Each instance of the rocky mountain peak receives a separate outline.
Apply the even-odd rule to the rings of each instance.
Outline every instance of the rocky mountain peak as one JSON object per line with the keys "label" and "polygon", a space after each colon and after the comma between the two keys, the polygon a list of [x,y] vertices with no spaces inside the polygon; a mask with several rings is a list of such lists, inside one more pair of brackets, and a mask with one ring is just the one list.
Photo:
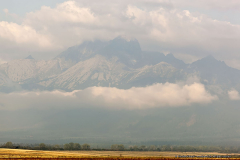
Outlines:
{"label": "rocky mountain peak", "polygon": [[29,56],[24,59],[34,59],[30,54]]}
{"label": "rocky mountain peak", "polygon": [[137,39],[129,38],[127,38],[123,36],[119,36],[114,39],[110,41],[109,40],[109,45],[107,46],[111,47],[115,47],[113,48],[116,49],[120,51],[135,52],[141,52],[141,48],[139,43]]}
{"label": "rocky mountain peak", "polygon": [[201,59],[196,61],[191,64],[193,67],[208,68],[214,68],[219,69],[223,67],[223,68],[227,67],[227,66],[224,61],[220,61],[216,59],[211,55],[210,55],[208,56],[207,56]]}

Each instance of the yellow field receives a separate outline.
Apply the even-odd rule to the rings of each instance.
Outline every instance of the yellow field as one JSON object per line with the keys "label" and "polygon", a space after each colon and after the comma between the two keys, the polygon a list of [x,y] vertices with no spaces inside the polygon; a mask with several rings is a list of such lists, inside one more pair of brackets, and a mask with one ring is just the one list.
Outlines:
{"label": "yellow field", "polygon": [[95,157],[120,157],[118,156],[125,157],[174,157],[177,155],[189,155],[193,156],[193,155],[197,156],[222,155],[240,155],[240,154],[228,154],[212,152],[161,152],[145,151],[147,152],[129,151],[43,151],[33,150],[13,149],[4,149],[0,148],[0,158],[57,158],[64,157],[68,158]]}

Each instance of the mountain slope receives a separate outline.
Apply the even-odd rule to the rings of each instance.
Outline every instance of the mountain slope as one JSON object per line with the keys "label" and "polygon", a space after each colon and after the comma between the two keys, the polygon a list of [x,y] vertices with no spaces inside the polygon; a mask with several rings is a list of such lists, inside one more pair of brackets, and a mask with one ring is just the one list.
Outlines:
{"label": "mountain slope", "polygon": [[58,55],[55,59],[59,59],[57,58],[63,59],[67,61],[71,61],[75,63],[86,60],[94,56],[103,48],[107,45],[107,42],[103,42],[99,40],[97,40],[93,42],[91,41],[84,42],[80,45],[74,46],[69,48],[65,51]]}
{"label": "mountain slope", "polygon": [[171,65],[165,62],[161,62],[155,65],[147,66],[140,68],[136,69],[132,69],[128,67],[124,64],[117,62],[117,58],[108,59],[100,55],[96,55],[96,56],[87,60],[78,62],[78,63],[64,72],[58,76],[54,78],[47,81],[41,82],[40,84],[51,88],[67,90],[82,89],[93,86],[102,86],[109,87],[107,86],[122,88],[130,88],[134,86],[142,86],[151,85],[155,83],[175,82],[177,80],[185,78],[185,74],[183,74],[177,69]]}
{"label": "mountain slope", "polygon": [[165,62],[161,62],[155,65],[151,65],[149,66],[147,65],[134,71],[134,75],[128,80],[128,82],[130,85],[131,86],[137,86],[141,87],[142,86],[151,85],[155,83],[161,83],[170,82],[174,83],[178,80],[182,80],[184,79],[186,75],[184,74],[179,70],[172,66],[172,65]]}
{"label": "mountain slope", "polygon": [[130,72],[130,71],[123,69],[127,67],[123,64],[116,62],[116,59],[108,60],[104,57],[100,55],[96,55],[96,56],[87,60],[78,62],[77,64],[67,70],[56,77],[45,82],[43,82],[39,83],[46,86],[46,87],[63,89],[72,90],[76,89],[80,89],[92,86],[114,86],[122,82],[122,81]]}
{"label": "mountain slope", "polygon": [[103,42],[103,41],[98,40],[94,41],[90,41],[84,42],[80,45],[75,46],[71,47],[57,56],[55,59],[63,59],[67,61],[71,61],[74,63],[78,63],[78,62],[86,60],[93,57],[97,55],[101,55],[108,59],[117,58],[117,62],[118,62],[122,63],[131,68],[140,68],[146,65],[153,65],[157,64],[161,62],[166,62],[174,66],[174,67],[178,67],[183,68],[187,66],[184,62],[176,58],[171,54],[168,54],[166,57],[163,53],[155,52],[150,52],[142,51],[139,42],[135,39],[127,39],[123,37],[120,36],[112,40]]}
{"label": "mountain slope", "polygon": [[16,83],[12,82],[12,80],[7,76],[3,70],[0,70],[0,92],[5,92],[7,93],[15,91],[21,90],[21,86]]}
{"label": "mountain slope", "polygon": [[35,60],[30,56],[25,59],[16,60],[0,65],[1,74],[0,86],[6,86],[8,82],[13,82],[8,84],[18,84],[24,89],[30,90],[35,89],[49,90],[60,89],[69,91],[77,89],[82,89],[93,86],[109,86],[121,88],[142,87],[156,83],[163,83],[168,82],[175,83],[179,81],[185,81],[189,77],[197,77],[207,88],[211,88],[214,90],[221,90],[225,92],[230,89],[233,88],[240,90],[240,71],[236,69],[232,68],[210,56],[206,57],[191,64],[186,64],[182,61],[176,58],[171,54],[164,55],[163,53],[142,51],[138,41],[135,39],[127,39],[123,37],[118,37],[109,41],[100,41],[100,40],[84,42],[80,45],[71,47],[52,60],[45,61],[43,60]]}
{"label": "mountain slope", "polygon": [[[39,89],[43,87],[39,85],[38,86],[39,81],[45,80],[56,76],[62,72],[62,70],[60,66],[59,61],[55,60],[46,61],[42,60],[38,61],[33,59],[22,59],[18,60],[14,60],[4,64],[0,65],[0,67],[1,73],[7,77],[6,80],[1,82],[0,86],[4,86],[12,84],[13,86],[13,83],[21,85],[26,89]],[[32,87],[27,87],[30,86]]]}
{"label": "mountain slope", "polygon": [[236,69],[230,67],[226,65],[223,61],[219,61],[215,59],[215,58],[211,56],[208,56],[204,58],[192,63],[189,67],[188,69],[188,73],[189,71],[192,73],[194,72],[198,74],[204,84],[209,85],[221,85],[221,87],[226,88],[235,87],[239,88],[240,76],[240,71]]}

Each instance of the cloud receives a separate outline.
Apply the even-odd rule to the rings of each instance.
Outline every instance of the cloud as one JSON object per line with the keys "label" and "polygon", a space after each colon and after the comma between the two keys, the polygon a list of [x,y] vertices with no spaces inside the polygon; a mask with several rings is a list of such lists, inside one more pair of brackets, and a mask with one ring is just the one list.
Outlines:
{"label": "cloud", "polygon": [[35,12],[31,12],[27,14],[24,23],[26,23],[34,25],[45,25],[41,23],[43,22],[54,23],[64,23],[68,22],[73,23],[80,23],[84,24],[93,23],[97,20],[89,8],[83,7],[78,7],[75,2],[76,1],[66,1],[66,2],[58,4],[56,7],[57,8],[51,8],[46,6],[42,6],[40,10]]}
{"label": "cloud", "polygon": [[196,115],[194,113],[190,118],[188,122],[186,124],[188,127],[194,125],[196,122]]}
{"label": "cloud", "polygon": [[3,9],[3,11],[6,15],[7,14],[9,13],[8,9]]}
{"label": "cloud", "polygon": [[178,6],[187,7],[195,7],[205,9],[209,9],[226,10],[240,10],[240,4],[238,0],[228,0],[230,1],[222,0],[200,0],[202,1],[196,0],[180,0],[182,1],[177,0],[173,0],[172,3]]}
{"label": "cloud", "polygon": [[0,65],[6,63],[8,62],[0,58]]}
{"label": "cloud", "polygon": [[233,89],[229,91],[228,90],[228,95],[231,100],[240,100],[240,96],[238,91],[234,89]]}
{"label": "cloud", "polygon": [[188,121],[186,121],[188,122],[184,121],[180,123],[179,122],[179,127],[181,127],[185,126],[189,127],[195,124],[197,120],[196,117],[198,116],[196,114],[192,114]]}
{"label": "cloud", "polygon": [[[188,62],[198,59],[210,54],[221,60],[226,60],[228,64],[234,67],[239,67],[238,62],[240,59],[239,53],[240,33],[240,25],[231,24],[230,22],[213,19],[204,14],[196,13],[181,9],[184,6],[195,6],[199,5],[208,8],[218,8],[221,6],[227,6],[227,8],[238,7],[238,2],[231,0],[229,2],[212,0],[210,1],[196,1],[184,0],[180,1],[160,0],[156,0],[148,1],[144,0],[136,1],[126,1],[116,2],[107,0],[101,1],[91,1],[91,3],[81,0],[77,1],[68,1],[58,4],[54,9],[47,6],[42,6],[40,10],[27,13],[20,24],[5,22],[0,22],[0,53],[8,51],[7,58],[16,56],[15,52],[22,54],[22,57],[29,55],[28,50],[35,57],[41,57],[36,55],[43,52],[48,52],[47,57],[51,58],[55,56],[56,52],[60,52],[71,46],[79,44],[86,40],[96,40],[94,39],[109,40],[121,35],[127,35],[131,37],[135,37],[140,41],[141,45],[144,50],[153,50],[173,53]],[[233,60],[238,61],[235,63],[229,63]]]}
{"label": "cloud", "polygon": [[16,92],[7,94],[3,93],[0,94],[0,110],[16,110],[32,108],[39,109],[67,109],[74,108],[93,107],[97,108],[118,109],[125,109],[129,110],[140,109],[145,109],[163,107],[172,107],[189,106],[195,104],[206,104],[218,99],[218,97],[210,94],[206,91],[204,85],[199,83],[195,83],[190,85],[183,85],[168,83],[163,84],[155,84],[151,86],[135,88],[135,87],[126,90],[122,89],[113,88],[107,87],[92,87],[82,90],[77,90],[70,92],[53,91],[31,92]]}
{"label": "cloud", "polygon": [[31,44],[41,47],[47,47],[51,46],[51,43],[47,37],[36,32],[31,26],[23,25],[19,25],[15,23],[10,23],[2,21],[1,23],[0,21],[0,37],[2,40],[6,40],[17,44],[18,45],[33,45]]}

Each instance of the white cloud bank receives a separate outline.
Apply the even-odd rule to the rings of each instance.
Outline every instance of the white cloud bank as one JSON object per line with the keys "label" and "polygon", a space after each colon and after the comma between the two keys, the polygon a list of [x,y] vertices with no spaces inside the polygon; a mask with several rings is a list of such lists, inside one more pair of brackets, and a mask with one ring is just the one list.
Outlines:
{"label": "white cloud bank", "polygon": [[6,63],[8,62],[0,58],[0,65]]}
{"label": "white cloud bank", "polygon": [[[19,24],[0,21],[0,54],[6,54],[7,58],[23,58],[29,55],[28,50],[34,56],[51,58],[61,51],[71,46],[79,44],[84,41],[98,39],[105,40],[109,40],[121,35],[126,35],[137,38],[144,49],[171,52],[188,61],[203,57],[209,54],[213,54],[218,59],[227,61],[231,65],[237,67],[240,60],[239,52],[240,48],[240,25],[234,25],[229,22],[212,19],[206,15],[192,12],[188,10],[182,10],[181,7],[198,5],[203,7],[206,3],[206,8],[216,8],[228,4],[226,9],[235,7],[239,8],[240,2],[233,0],[227,1],[199,1],[183,0],[179,1],[161,0],[154,0],[148,1],[144,0],[136,1],[128,1],[124,0],[120,2],[107,0],[101,1],[91,1],[91,2],[80,0],[76,1],[68,1],[58,4],[54,9],[43,5],[40,10],[28,13],[26,15]],[[237,63],[230,63],[234,59]]]}
{"label": "white cloud bank", "polygon": [[172,107],[189,106],[196,103],[201,104],[211,103],[213,101],[219,98],[210,94],[206,91],[204,85],[199,83],[195,83],[190,85],[183,85],[168,83],[163,84],[155,84],[151,86],[135,88],[135,87],[126,90],[122,89],[113,88],[107,87],[92,87],[82,90],[76,90],[72,92],[51,91],[35,92],[29,92],[11,93],[7,94],[1,93],[0,96],[0,110],[16,110],[33,108],[44,109],[66,109],[77,108],[92,107],[96,108],[119,109],[125,109],[129,110],[140,109],[145,109],[163,107]]}
{"label": "white cloud bank", "polygon": [[[176,5],[184,7],[195,7],[203,9],[209,9],[226,10],[236,10],[240,11],[240,5],[239,0],[227,0],[229,1],[223,0],[173,0],[172,2]],[[168,0],[166,1],[170,2],[170,0]]]}
{"label": "white cloud bank", "polygon": [[48,39],[48,38],[41,34],[36,32],[32,27],[25,25],[19,25],[15,23],[10,23],[2,21],[1,23],[0,21],[0,35],[1,39],[4,39],[17,44],[24,45],[22,44],[31,45],[36,45],[40,47],[47,47],[51,46],[51,44]]}
{"label": "white cloud bank", "polygon": [[240,96],[238,91],[234,89],[233,89],[229,91],[228,90],[228,95],[231,100],[240,100]]}

